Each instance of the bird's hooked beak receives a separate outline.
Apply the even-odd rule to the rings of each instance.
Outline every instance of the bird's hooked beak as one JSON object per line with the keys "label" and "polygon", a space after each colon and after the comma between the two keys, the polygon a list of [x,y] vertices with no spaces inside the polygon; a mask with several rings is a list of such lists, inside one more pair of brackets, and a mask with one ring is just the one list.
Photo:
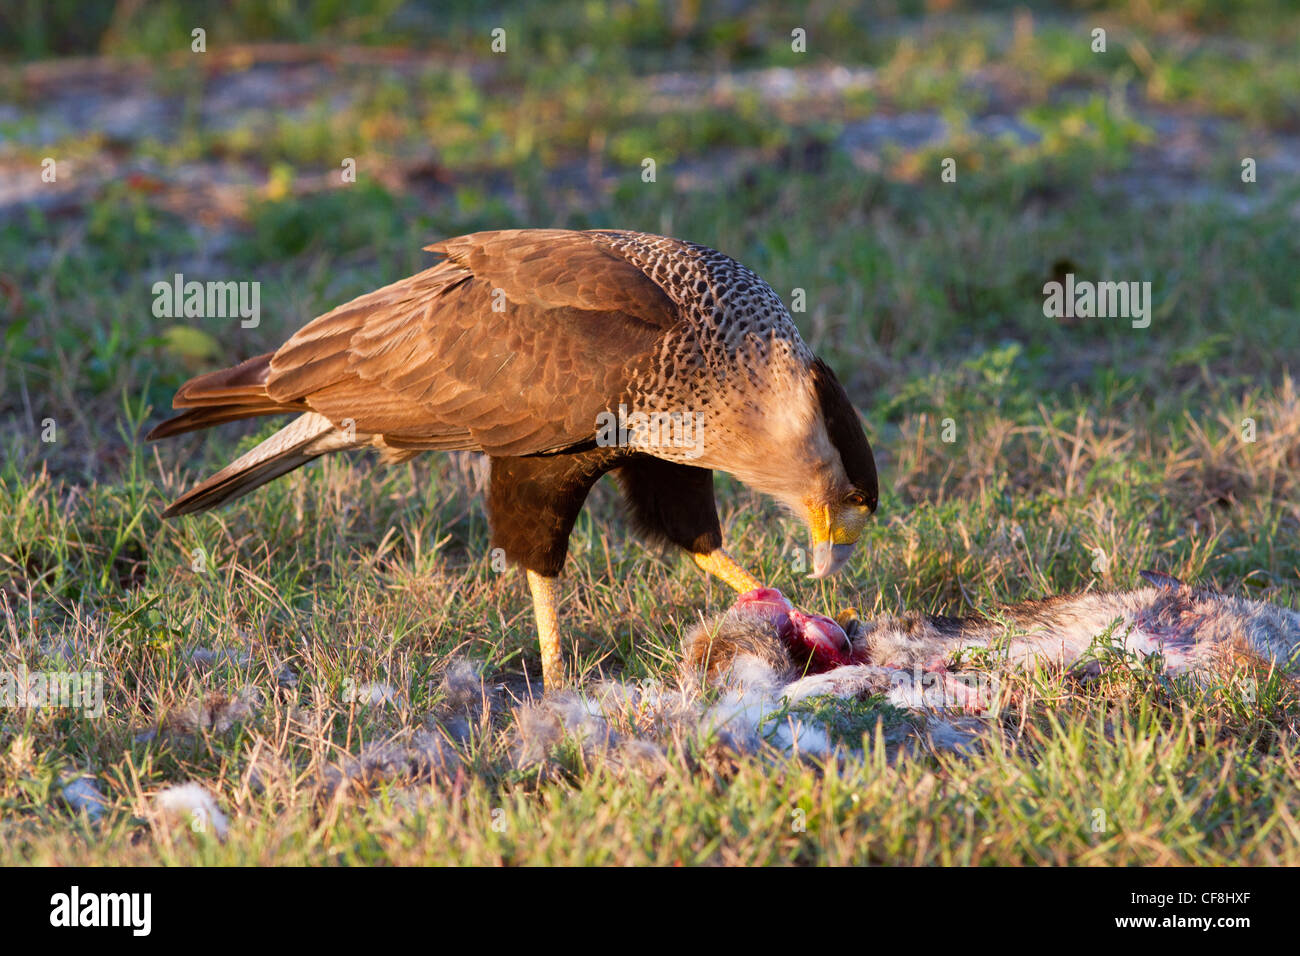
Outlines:
{"label": "bird's hooked beak", "polygon": [[829,540],[814,541],[812,555],[813,569],[809,577],[814,578],[825,578],[839,571],[847,562],[854,552],[855,544],[836,544]]}
{"label": "bird's hooked beak", "polygon": [[834,508],[828,505],[811,508],[812,556],[813,567],[809,578],[825,578],[839,571],[851,557],[866,520],[867,510],[854,508]]}

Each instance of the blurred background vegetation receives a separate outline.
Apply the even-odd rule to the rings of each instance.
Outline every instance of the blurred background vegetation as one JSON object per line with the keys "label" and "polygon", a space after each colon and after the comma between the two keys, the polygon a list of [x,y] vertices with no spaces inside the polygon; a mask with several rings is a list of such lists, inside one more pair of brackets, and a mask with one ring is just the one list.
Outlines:
{"label": "blurred background vegetation", "polygon": [[119,0],[97,4],[72,0],[16,0],[0,11],[0,49],[29,59],[60,55],[168,54],[195,24],[207,24],[212,40],[224,43],[262,42],[416,44],[451,50],[482,35],[484,27],[505,26],[566,39],[576,31],[594,48],[607,50],[611,64],[641,53],[660,58],[665,53],[687,60],[704,53],[716,65],[771,62],[774,52],[763,37],[774,31],[784,36],[789,22],[825,30],[820,42],[824,54],[842,62],[869,62],[881,53],[881,30],[912,19],[949,15],[1033,13],[1117,16],[1151,30],[1178,29],[1272,41],[1295,40],[1294,5],[1285,0],[888,0],[857,3],[791,2],[628,0],[491,5],[465,0],[420,3],[409,0],[230,0]]}

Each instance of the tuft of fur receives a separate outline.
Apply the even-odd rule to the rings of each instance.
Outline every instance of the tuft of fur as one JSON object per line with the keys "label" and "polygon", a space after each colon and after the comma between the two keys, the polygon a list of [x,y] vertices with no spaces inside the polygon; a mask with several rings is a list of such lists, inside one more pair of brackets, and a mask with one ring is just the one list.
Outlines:
{"label": "tuft of fur", "polygon": [[169,787],[158,793],[154,801],[156,811],[167,821],[182,824],[197,832],[205,832],[210,829],[217,838],[224,841],[229,830],[229,821],[210,792],[198,783],[191,782]]}
{"label": "tuft of fur", "polygon": [[449,741],[437,731],[421,730],[365,745],[357,756],[345,758],[340,764],[326,769],[321,778],[322,791],[327,795],[344,786],[366,791],[387,783],[418,783],[449,779],[463,766],[463,761]]}
{"label": "tuft of fur", "polygon": [[969,649],[993,650],[1011,664],[1054,663],[1070,668],[1081,661],[1099,636],[1111,630],[1113,640],[1142,657],[1161,653],[1168,673],[1202,673],[1241,655],[1289,670],[1300,656],[1300,613],[1268,603],[1229,596],[1207,589],[1178,584],[1124,591],[1071,594],[1004,606],[987,615],[956,619],[913,613],[862,622],[853,636],[861,658],[876,665],[901,668],[944,666]]}
{"label": "tuft of fur", "polygon": [[739,666],[743,669],[752,668],[754,662],[743,662],[742,658],[750,658],[779,675],[793,675],[795,668],[794,661],[765,618],[754,613],[734,608],[723,614],[698,624],[689,631],[683,641],[683,663],[687,670],[704,676],[715,684]]}
{"label": "tuft of fur", "polygon": [[161,722],[160,732],[186,737],[204,732],[225,733],[236,724],[250,720],[260,708],[263,702],[262,695],[258,688],[250,685],[241,688],[231,694],[220,691],[210,691],[198,699],[169,711]]}
{"label": "tuft of fur", "polygon": [[[695,627],[684,641],[687,657],[697,663],[684,665],[676,684],[601,682],[586,690],[548,695],[517,710],[515,724],[515,764],[521,768],[545,765],[556,747],[567,740],[576,745],[585,759],[598,757],[621,773],[648,773],[657,780],[671,765],[670,753],[685,761],[686,768],[705,766],[717,773],[728,773],[739,756],[793,754],[823,759],[836,751],[824,729],[809,719],[786,713],[786,689],[798,672],[776,640],[768,641],[767,621],[746,613],[705,631]],[[726,667],[711,663],[701,649],[721,635],[739,638],[744,649],[727,648]],[[703,681],[699,678],[709,672],[715,675]]]}
{"label": "tuft of fur", "polygon": [[497,694],[489,688],[485,682],[482,665],[474,662],[459,659],[449,662],[443,676],[441,687],[444,700],[438,720],[452,739],[461,744],[469,741],[475,727],[486,727],[497,701]]}

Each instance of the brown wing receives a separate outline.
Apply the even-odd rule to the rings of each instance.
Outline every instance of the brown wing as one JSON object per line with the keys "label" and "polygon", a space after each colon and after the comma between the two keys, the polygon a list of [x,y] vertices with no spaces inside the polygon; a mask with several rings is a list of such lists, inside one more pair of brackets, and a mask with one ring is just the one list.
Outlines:
{"label": "brown wing", "polygon": [[552,450],[591,439],[599,411],[614,407],[625,394],[628,371],[653,356],[662,333],[678,321],[677,310],[663,291],[636,267],[582,233],[557,230],[514,230],[473,234],[426,247],[448,258],[429,270],[359,298],[309,323],[273,355],[265,389],[272,400],[284,404],[304,403],[337,423],[352,418],[358,432],[381,434],[393,448],[475,448],[499,455],[520,455]]}

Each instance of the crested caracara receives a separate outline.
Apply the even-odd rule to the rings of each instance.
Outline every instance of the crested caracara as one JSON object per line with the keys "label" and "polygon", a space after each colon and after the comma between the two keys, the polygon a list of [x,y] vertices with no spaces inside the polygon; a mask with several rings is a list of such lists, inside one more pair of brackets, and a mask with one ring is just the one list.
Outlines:
{"label": "crested caracara", "polygon": [[615,474],[635,524],[649,537],[684,547],[699,565],[742,593],[761,585],[723,549],[710,472],[719,469],[786,504],[811,530],[813,577],[824,577],[843,566],[879,498],[873,455],[855,411],[832,371],[806,346],[778,295],[758,276],[722,253],[682,240],[617,230],[572,231],[536,229],[476,233],[426,247],[442,259],[429,269],[346,303],[309,323],[276,350],[182,385],[172,404],[184,412],[152,429],[150,440],[248,417],[295,413],[293,422],[168,506],[165,517],[203,511],[233,499],[325,453],[373,445],[397,462],[427,450],[476,450],[490,456],[488,511],[493,545],[526,569],[540,636],[545,687],[563,680],[555,593],[571,530],[590,488],[605,472]]}

